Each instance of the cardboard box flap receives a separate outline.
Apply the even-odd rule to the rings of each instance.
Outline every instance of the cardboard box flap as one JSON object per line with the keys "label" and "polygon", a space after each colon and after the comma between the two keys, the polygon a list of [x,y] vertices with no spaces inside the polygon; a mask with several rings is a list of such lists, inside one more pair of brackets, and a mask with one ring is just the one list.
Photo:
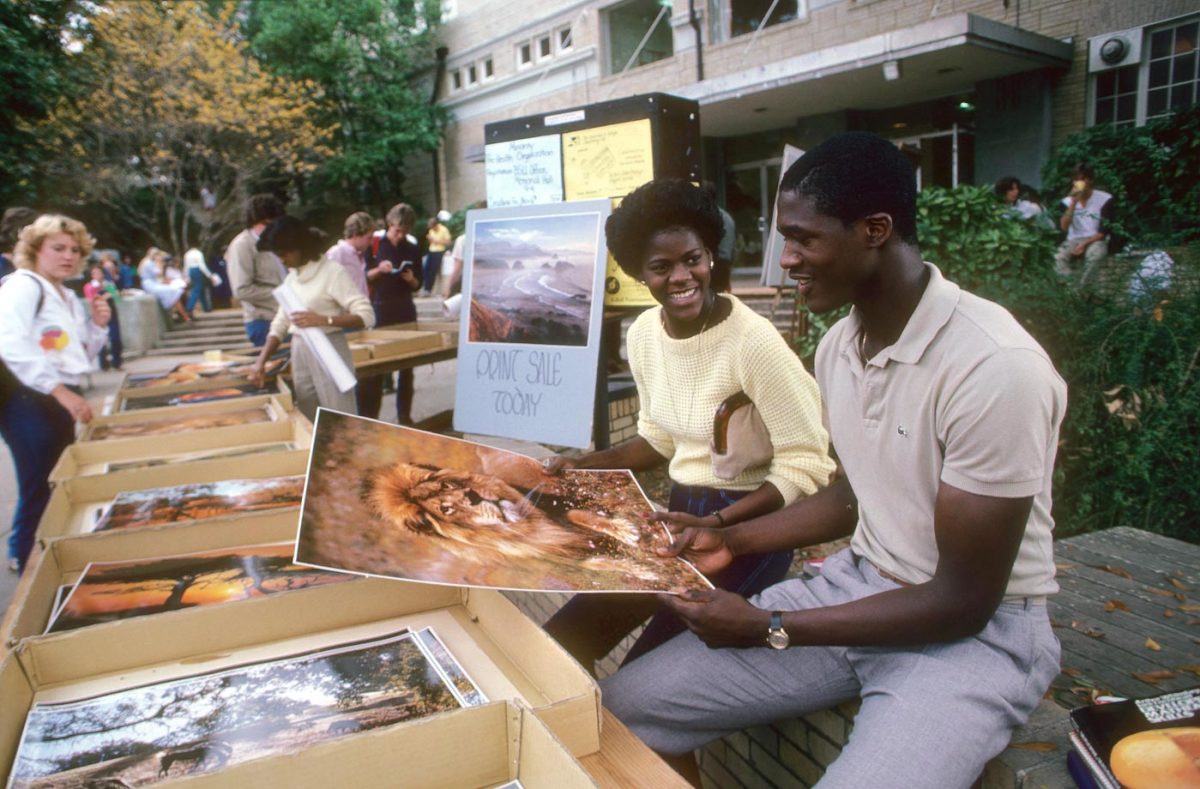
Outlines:
{"label": "cardboard box flap", "polygon": [[[254,444],[292,442],[299,448],[311,446],[312,424],[295,412],[287,412],[274,396],[263,398],[264,402],[252,407],[267,407],[272,415],[271,421],[258,423],[193,430],[172,434],[75,442],[63,452],[49,477],[51,482],[58,482],[78,476],[107,473],[107,464],[122,461],[145,460]],[[223,413],[232,409],[226,409],[209,413]],[[228,401],[214,405],[230,405]]]}
{"label": "cardboard box flap", "polygon": [[7,775],[10,770],[17,751],[24,728],[25,713],[33,703],[34,689],[21,664],[17,654],[10,652],[0,658],[0,707],[0,774]]}

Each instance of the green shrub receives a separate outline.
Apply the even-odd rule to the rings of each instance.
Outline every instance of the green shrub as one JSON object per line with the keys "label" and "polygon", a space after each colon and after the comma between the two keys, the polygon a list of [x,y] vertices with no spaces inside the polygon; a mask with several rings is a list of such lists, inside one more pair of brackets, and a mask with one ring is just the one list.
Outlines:
{"label": "green shrub", "polygon": [[1200,104],[1165,118],[1154,119],[1142,127],[1093,126],[1067,138],[1042,169],[1046,205],[1057,211],[1057,202],[1069,189],[1071,171],[1076,164],[1086,162],[1095,169],[1097,186],[1113,194],[1115,199],[1111,231],[1130,242],[1142,246],[1165,246],[1200,241]]}

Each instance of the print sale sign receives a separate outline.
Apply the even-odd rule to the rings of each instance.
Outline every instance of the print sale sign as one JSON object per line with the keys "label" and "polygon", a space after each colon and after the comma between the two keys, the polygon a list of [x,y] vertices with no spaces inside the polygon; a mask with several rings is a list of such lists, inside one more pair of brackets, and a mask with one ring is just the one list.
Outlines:
{"label": "print sale sign", "polygon": [[606,250],[602,228],[611,208],[608,199],[473,211],[468,214],[454,425],[457,430],[584,448],[590,443],[601,330]]}

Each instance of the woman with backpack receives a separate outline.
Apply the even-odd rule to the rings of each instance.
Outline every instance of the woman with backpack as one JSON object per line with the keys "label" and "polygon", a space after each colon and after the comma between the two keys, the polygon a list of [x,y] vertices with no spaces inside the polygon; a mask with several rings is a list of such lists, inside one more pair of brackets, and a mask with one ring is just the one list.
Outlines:
{"label": "woman with backpack", "polygon": [[75,439],[75,422],[87,423],[92,419],[92,411],[79,386],[82,376],[91,371],[95,359],[108,340],[107,327],[112,313],[104,297],[92,300],[90,318],[83,304],[63,283],[76,275],[95,243],[81,222],[59,215],[43,215],[21,230],[14,256],[17,269],[0,288],[0,358],[11,373],[0,399],[0,433],[9,446],[17,474],[19,497],[8,542],[9,569],[22,572],[34,543],[35,533],[50,494],[48,476],[64,449]]}

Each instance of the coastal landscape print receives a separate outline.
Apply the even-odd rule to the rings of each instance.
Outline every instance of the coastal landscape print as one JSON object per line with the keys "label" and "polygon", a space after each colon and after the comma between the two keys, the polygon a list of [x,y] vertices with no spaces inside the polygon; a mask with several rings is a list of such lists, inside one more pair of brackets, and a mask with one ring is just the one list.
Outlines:
{"label": "coastal landscape print", "polygon": [[320,742],[463,706],[432,658],[410,631],[378,639],[126,689],[75,701],[32,706],[9,779],[9,787],[134,787],[206,773],[265,756],[299,751]]}
{"label": "coastal landscape print", "polygon": [[569,346],[584,347],[588,341],[591,305],[595,295],[595,275],[601,240],[602,220],[600,213],[582,213],[536,216],[479,221],[475,225],[475,241],[470,286],[470,341]]}
{"label": "coastal landscape print", "polygon": [[293,562],[294,543],[239,547],[201,553],[126,561],[89,564],[79,581],[70,592],[47,632],[61,632],[110,621],[122,620],[200,606],[214,605],[272,595],[304,588],[353,580],[354,576],[298,565]]}
{"label": "coastal landscape print", "polygon": [[653,508],[630,472],[623,470],[572,470],[549,476],[538,461],[522,455],[422,431],[323,410],[318,416],[296,554],[296,562],[331,569],[425,582],[519,590],[672,592],[712,587],[686,560],[660,557],[655,550],[670,539],[664,526],[646,516]]}

